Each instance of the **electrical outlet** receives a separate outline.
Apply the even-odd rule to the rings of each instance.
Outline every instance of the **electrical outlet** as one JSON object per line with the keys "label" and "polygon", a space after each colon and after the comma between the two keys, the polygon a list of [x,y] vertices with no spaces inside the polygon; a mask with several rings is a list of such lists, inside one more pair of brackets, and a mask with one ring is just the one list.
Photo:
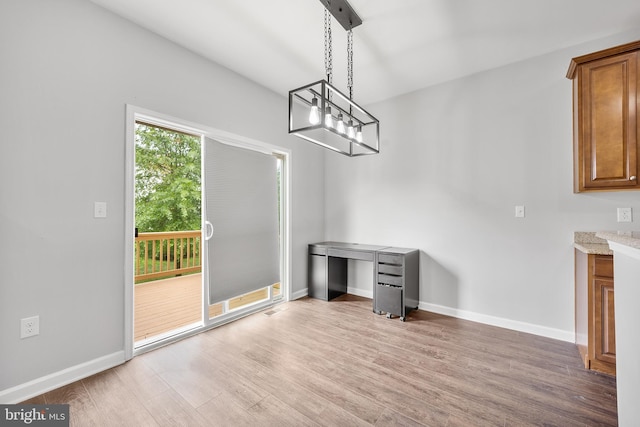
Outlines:
{"label": "electrical outlet", "polygon": [[32,316],[34,317],[25,318],[21,319],[21,339],[40,334],[39,333],[39,316]]}
{"label": "electrical outlet", "polygon": [[632,208],[617,208],[617,222],[632,222]]}

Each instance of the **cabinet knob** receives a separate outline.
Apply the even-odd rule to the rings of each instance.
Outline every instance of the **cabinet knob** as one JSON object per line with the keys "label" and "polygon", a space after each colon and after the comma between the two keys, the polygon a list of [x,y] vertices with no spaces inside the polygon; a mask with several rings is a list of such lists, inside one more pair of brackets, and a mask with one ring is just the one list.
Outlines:
{"label": "cabinet knob", "polygon": [[637,178],[636,176],[632,176],[628,179],[631,181],[635,181]]}

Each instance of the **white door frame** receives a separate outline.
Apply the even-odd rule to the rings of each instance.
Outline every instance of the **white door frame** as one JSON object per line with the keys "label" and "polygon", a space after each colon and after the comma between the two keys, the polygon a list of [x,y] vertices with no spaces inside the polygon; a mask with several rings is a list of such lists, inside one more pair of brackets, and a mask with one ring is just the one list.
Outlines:
{"label": "white door frame", "polygon": [[[126,106],[125,201],[125,214],[124,305],[124,341],[125,361],[137,354],[229,322],[274,304],[272,300],[214,318],[210,320],[208,315],[209,299],[209,286],[203,286],[203,326],[193,329],[146,347],[143,351],[134,350],[134,289],[133,266],[134,251],[135,175],[135,122],[139,120],[187,133],[215,139],[223,143],[279,156],[283,161],[281,180],[282,245],[281,250],[281,291],[285,301],[291,300],[291,235],[290,230],[291,164],[292,152],[285,148],[237,135],[218,129],[207,127],[129,104]],[[207,246],[202,238],[201,260],[206,260]],[[203,283],[208,283],[205,267],[203,269]]]}

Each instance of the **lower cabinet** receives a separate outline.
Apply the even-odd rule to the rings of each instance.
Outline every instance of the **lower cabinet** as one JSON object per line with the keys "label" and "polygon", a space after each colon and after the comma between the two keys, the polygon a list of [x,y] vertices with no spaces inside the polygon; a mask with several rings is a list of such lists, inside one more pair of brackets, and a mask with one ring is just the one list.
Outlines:
{"label": "lower cabinet", "polygon": [[575,253],[576,281],[575,286],[576,306],[576,342],[584,362],[585,368],[613,375],[616,373],[615,326],[613,256],[605,255],[588,254],[576,249]]}

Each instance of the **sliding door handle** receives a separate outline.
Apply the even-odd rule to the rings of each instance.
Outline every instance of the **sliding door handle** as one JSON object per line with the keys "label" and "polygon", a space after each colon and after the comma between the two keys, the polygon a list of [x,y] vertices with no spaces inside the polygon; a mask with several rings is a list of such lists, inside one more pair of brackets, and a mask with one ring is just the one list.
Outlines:
{"label": "sliding door handle", "polygon": [[211,239],[213,235],[214,229],[212,223],[208,221],[205,221],[205,235],[204,237],[207,241]]}

